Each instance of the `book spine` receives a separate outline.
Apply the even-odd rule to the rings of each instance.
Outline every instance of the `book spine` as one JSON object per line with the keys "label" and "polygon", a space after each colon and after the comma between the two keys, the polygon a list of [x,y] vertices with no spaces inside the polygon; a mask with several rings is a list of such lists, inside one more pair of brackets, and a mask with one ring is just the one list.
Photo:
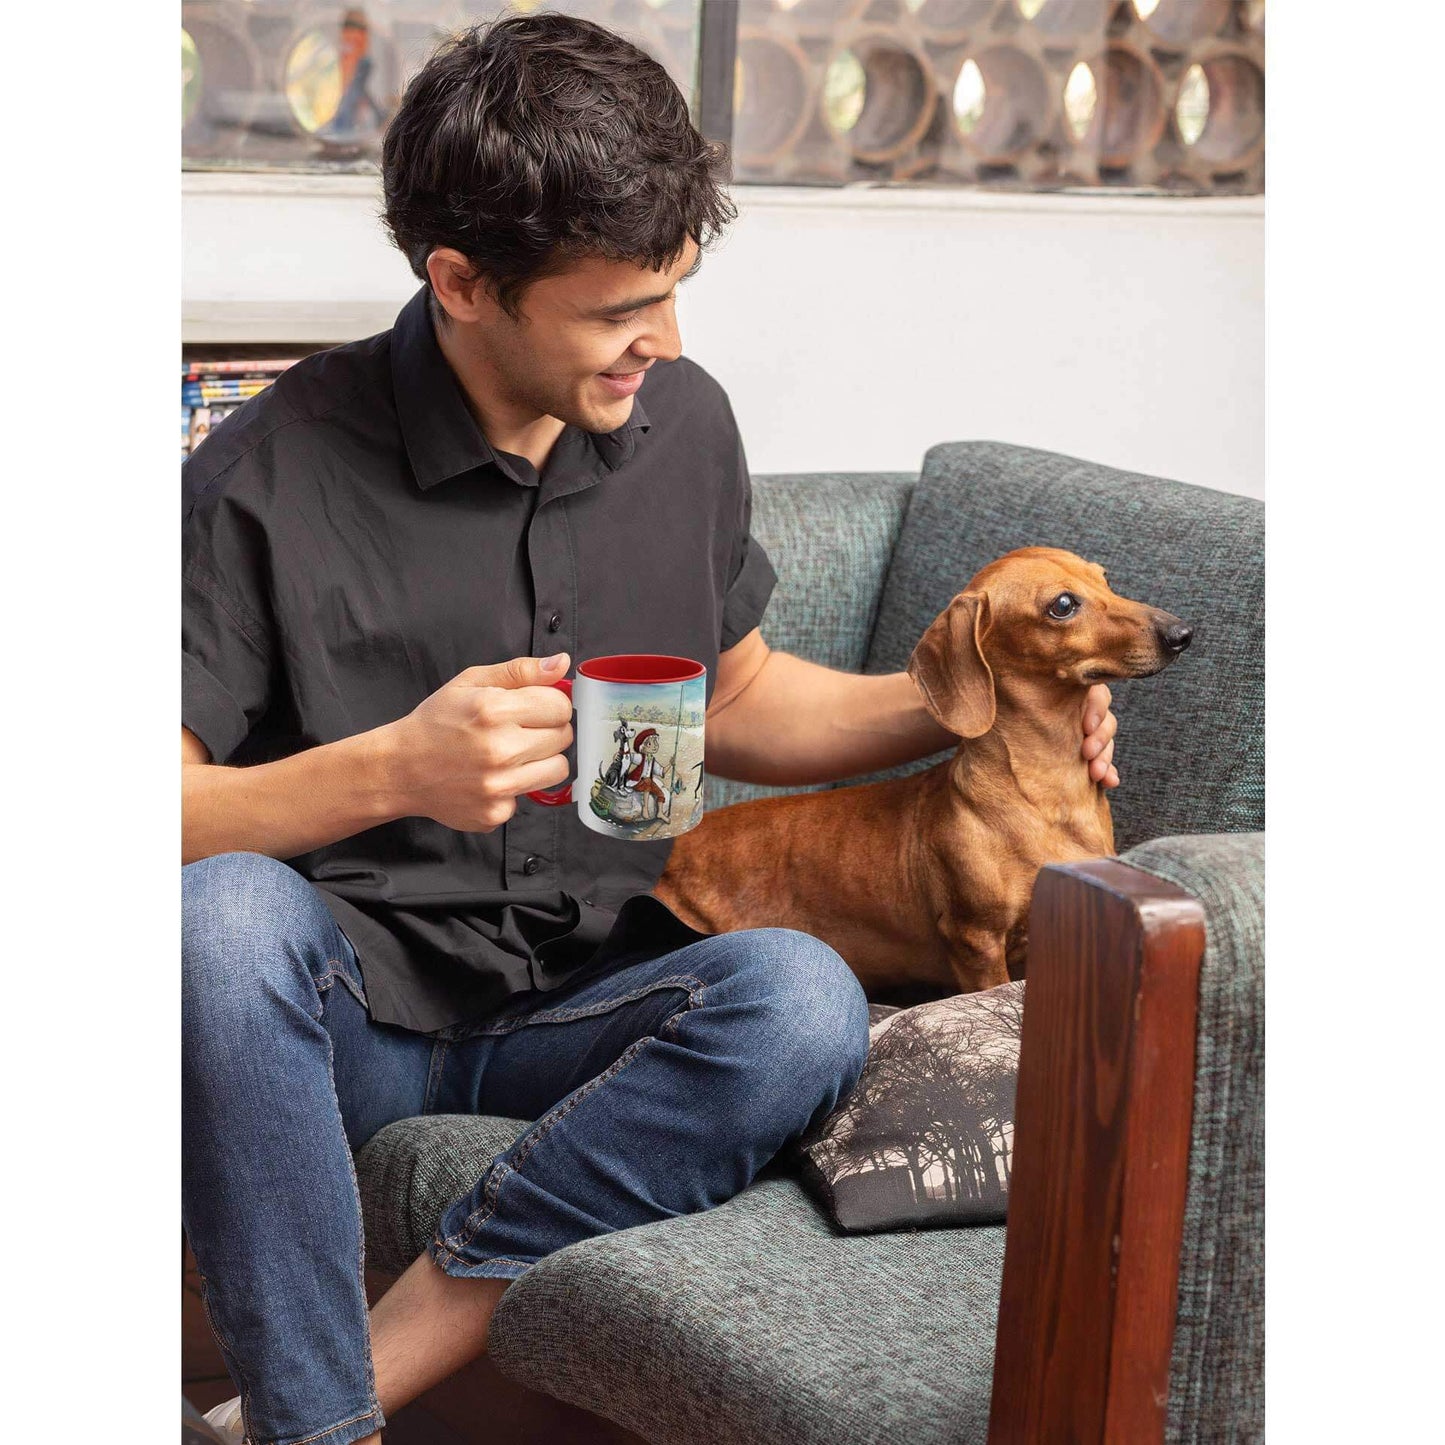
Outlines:
{"label": "book spine", "polygon": [[188,378],[211,374],[224,375],[277,374],[294,364],[298,358],[256,360],[238,359],[195,361],[183,361],[183,375]]}
{"label": "book spine", "polygon": [[182,402],[194,405],[212,401],[241,401],[249,399],[267,389],[268,383],[255,383],[238,386],[199,385],[192,383],[182,383]]}
{"label": "book spine", "polygon": [[191,372],[182,374],[182,385],[202,384],[224,387],[232,387],[244,385],[254,385],[269,386],[278,378],[274,375],[265,373],[225,374],[206,372],[197,373]]}

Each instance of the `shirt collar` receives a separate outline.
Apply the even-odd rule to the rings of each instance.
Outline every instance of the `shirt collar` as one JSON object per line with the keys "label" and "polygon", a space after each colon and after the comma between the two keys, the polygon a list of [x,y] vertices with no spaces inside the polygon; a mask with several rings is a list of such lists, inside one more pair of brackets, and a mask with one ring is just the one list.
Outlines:
{"label": "shirt collar", "polygon": [[[437,343],[428,307],[429,288],[423,285],[399,313],[391,335],[392,380],[400,429],[417,484],[422,490],[469,470],[491,465],[518,485],[536,485],[535,481],[521,475],[505,454],[493,448],[470,413],[460,384]],[[634,397],[629,421],[610,433],[587,433],[602,463],[615,472],[634,455],[638,434],[647,432],[651,425],[638,397]]]}

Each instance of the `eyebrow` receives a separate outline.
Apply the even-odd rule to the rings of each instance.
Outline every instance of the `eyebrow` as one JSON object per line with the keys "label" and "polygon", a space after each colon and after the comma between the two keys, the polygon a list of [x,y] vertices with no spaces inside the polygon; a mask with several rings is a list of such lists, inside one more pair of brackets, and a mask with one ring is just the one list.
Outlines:
{"label": "eyebrow", "polygon": [[[672,291],[624,301],[583,312],[584,318],[593,319],[639,310],[663,300],[672,295]],[[700,250],[691,267],[685,275],[679,279],[679,284],[697,274],[702,264],[702,254]]]}

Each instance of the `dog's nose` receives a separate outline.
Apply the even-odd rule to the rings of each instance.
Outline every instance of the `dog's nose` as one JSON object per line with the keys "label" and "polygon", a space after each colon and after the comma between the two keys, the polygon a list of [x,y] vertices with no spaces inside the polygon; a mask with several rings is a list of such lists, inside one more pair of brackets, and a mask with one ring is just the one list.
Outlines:
{"label": "dog's nose", "polygon": [[1166,648],[1175,653],[1181,652],[1189,646],[1192,636],[1192,629],[1189,625],[1176,621],[1160,629],[1160,636]]}

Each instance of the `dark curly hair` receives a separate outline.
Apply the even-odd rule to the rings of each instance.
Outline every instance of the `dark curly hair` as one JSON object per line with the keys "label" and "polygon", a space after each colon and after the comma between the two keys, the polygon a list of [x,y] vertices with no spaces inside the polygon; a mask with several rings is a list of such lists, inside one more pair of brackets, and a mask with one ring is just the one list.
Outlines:
{"label": "dark curly hair", "polygon": [[526,287],[584,257],[602,256],[662,270],[676,263],[689,238],[705,248],[737,214],[725,190],[731,173],[726,147],[706,141],[691,123],[685,99],[662,66],[635,45],[596,23],[559,13],[514,14],[460,31],[442,44],[410,82],[385,135],[382,152],[384,222],[418,278],[427,282],[426,260],[434,247],[452,247],[464,254],[507,314],[516,320]]}

